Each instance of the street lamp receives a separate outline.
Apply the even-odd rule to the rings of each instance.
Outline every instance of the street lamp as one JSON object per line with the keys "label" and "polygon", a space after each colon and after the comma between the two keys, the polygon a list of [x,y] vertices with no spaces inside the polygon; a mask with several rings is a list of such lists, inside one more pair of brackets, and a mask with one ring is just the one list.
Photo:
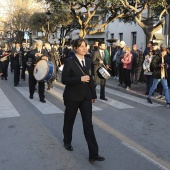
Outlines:
{"label": "street lamp", "polygon": [[46,17],[48,26],[48,42],[50,37],[49,36],[50,36],[49,31],[50,30],[49,27],[49,23],[51,15],[51,12],[48,10],[46,13]]}

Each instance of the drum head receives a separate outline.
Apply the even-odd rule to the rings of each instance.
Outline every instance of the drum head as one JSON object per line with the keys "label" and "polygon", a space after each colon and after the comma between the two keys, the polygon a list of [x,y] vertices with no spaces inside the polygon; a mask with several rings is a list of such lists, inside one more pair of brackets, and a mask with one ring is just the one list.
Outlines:
{"label": "drum head", "polygon": [[97,74],[100,79],[105,79],[102,75],[99,70],[103,68],[101,67],[100,66],[97,70]]}
{"label": "drum head", "polygon": [[47,61],[43,60],[40,60],[36,65],[34,68],[34,72],[33,73],[36,80],[39,81],[44,79],[47,73],[49,68],[48,69],[48,65]]}

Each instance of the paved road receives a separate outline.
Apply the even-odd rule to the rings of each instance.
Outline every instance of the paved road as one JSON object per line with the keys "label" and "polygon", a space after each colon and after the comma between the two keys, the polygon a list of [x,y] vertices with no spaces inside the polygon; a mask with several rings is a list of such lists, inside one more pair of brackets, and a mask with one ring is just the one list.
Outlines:
{"label": "paved road", "polygon": [[[62,99],[62,95],[64,87],[60,82],[56,82],[53,89],[46,91],[47,104],[39,103],[38,94],[35,94],[33,101],[29,99],[28,88],[28,82],[21,81],[18,87],[13,87],[13,73],[9,73],[8,81],[0,80],[0,170],[87,170],[138,170],[166,170],[170,169],[170,112],[169,108],[164,107],[165,102],[160,100],[154,100],[154,104],[151,105],[146,102],[146,96],[143,95],[144,89],[144,84],[132,85],[132,89],[128,91],[117,86],[118,82],[112,78],[107,81],[106,95],[109,100],[107,102],[99,100],[93,105],[93,116],[94,128],[100,151],[100,155],[105,156],[106,160],[103,162],[97,162],[91,165],[88,161],[88,152],[87,145],[84,138],[80,113],[78,113],[74,128],[73,139],[72,144],[74,148],[73,152],[66,151],[63,146],[63,136],[62,131],[64,107]],[[99,87],[97,87],[97,93],[99,93]]]}

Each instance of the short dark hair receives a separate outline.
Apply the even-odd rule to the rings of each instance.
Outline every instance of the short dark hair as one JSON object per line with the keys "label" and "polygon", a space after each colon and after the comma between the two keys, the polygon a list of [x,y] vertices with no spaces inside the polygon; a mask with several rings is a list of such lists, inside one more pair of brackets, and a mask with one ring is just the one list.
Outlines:
{"label": "short dark hair", "polygon": [[102,44],[106,44],[104,43],[106,42],[103,41],[99,42],[98,46],[101,46]]}
{"label": "short dark hair", "polygon": [[76,48],[80,47],[83,41],[84,43],[85,41],[85,43],[87,47],[87,43],[86,43],[85,39],[81,38],[78,38],[74,40],[73,45],[73,49]]}

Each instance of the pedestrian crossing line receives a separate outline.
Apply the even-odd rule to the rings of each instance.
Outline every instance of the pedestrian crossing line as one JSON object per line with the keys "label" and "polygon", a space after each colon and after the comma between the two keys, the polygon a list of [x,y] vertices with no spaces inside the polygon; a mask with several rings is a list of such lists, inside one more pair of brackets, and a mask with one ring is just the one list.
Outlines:
{"label": "pedestrian crossing line", "polygon": [[[163,106],[163,105],[156,103],[151,104],[146,101],[146,99],[141,99],[143,98],[138,97],[128,94],[121,92],[116,90],[110,89],[106,87],[105,90],[105,92],[118,96],[122,98],[124,98],[131,101],[144,105],[150,107],[154,107]],[[96,89],[100,89],[99,85],[98,87],[97,85]]]}
{"label": "pedestrian crossing line", "polygon": [[[61,89],[54,87],[49,90],[51,91],[47,91],[50,93],[54,95],[58,98],[63,101],[63,91]],[[92,106],[92,111],[96,111],[103,110],[93,105]]]}
{"label": "pedestrian crossing line", "polygon": [[[107,97],[108,101],[102,100],[99,101],[102,102],[111,106],[118,109],[123,109],[136,108],[132,106],[126,104],[112,99]],[[99,99],[99,94],[98,97]]]}
{"label": "pedestrian crossing line", "polygon": [[34,97],[33,99],[29,99],[29,88],[27,87],[15,87],[28,101],[32,104],[43,114],[51,114],[62,113],[64,112],[57,107],[47,100],[46,99],[46,103],[43,103],[39,101],[39,95],[36,93],[34,93]]}
{"label": "pedestrian crossing line", "polygon": [[20,115],[10,101],[6,96],[2,90],[1,88],[0,91],[0,118],[15,117],[19,117]]}

